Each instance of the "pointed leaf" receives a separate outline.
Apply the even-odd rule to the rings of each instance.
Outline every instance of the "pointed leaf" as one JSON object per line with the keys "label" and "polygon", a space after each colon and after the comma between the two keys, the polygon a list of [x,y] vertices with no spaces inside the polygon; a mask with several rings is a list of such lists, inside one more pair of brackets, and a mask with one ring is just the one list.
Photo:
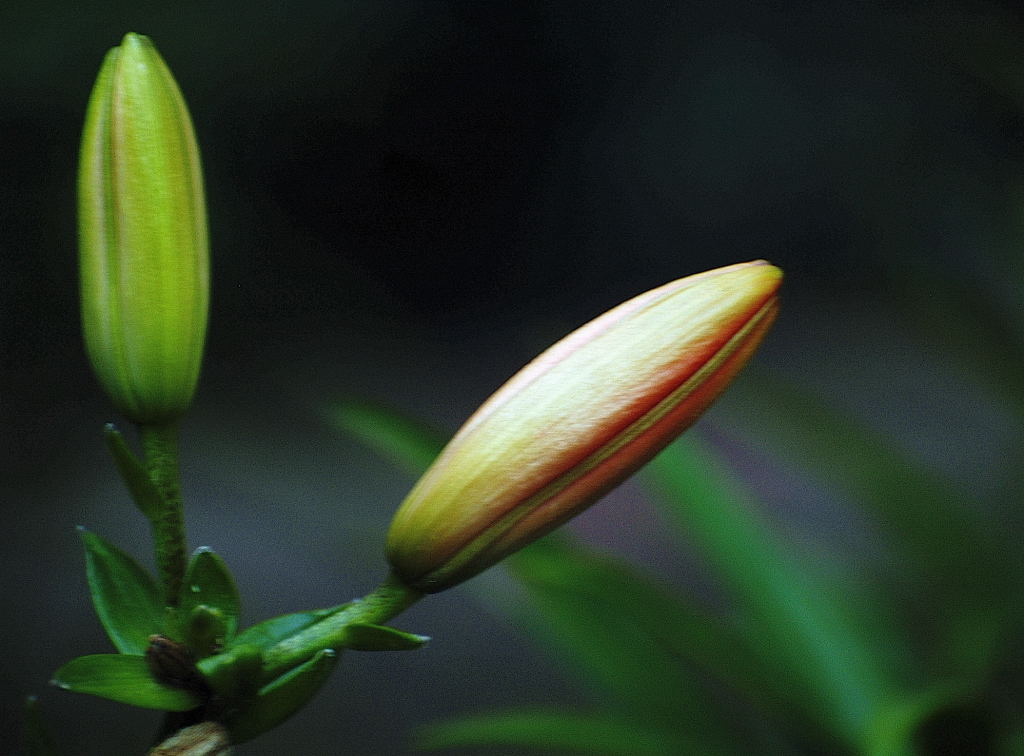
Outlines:
{"label": "pointed leaf", "polygon": [[142,464],[129,448],[122,435],[113,424],[109,423],[104,428],[105,443],[114,460],[116,466],[137,508],[150,520],[158,516],[163,503],[163,498]]}
{"label": "pointed leaf", "polygon": [[952,608],[971,610],[981,602],[1003,603],[1008,579],[1018,575],[1003,556],[1014,551],[997,545],[998,535],[985,530],[979,514],[984,509],[965,491],[914,461],[882,435],[872,432],[801,388],[762,375],[734,386],[733,395],[744,407],[743,427],[757,430],[758,443],[771,449],[772,453],[823,480],[840,486],[873,514],[905,559],[906,570],[917,570],[930,587],[947,591],[946,603]]}
{"label": "pointed leaf", "polygon": [[458,748],[476,748],[503,746],[547,750],[556,749],[597,756],[677,756],[681,754],[703,754],[709,756],[724,753],[699,740],[688,739],[677,734],[652,729],[637,723],[616,720],[606,714],[577,714],[562,712],[519,712],[514,711],[466,717],[447,722],[430,725],[420,733],[417,744],[423,749]]}
{"label": "pointed leaf", "polygon": [[792,562],[783,546],[777,543],[769,525],[756,514],[756,507],[723,465],[690,435],[676,441],[649,464],[643,476],[661,496],[660,503],[669,520],[687,539],[697,544],[748,624],[748,639],[777,673],[780,690],[790,689],[791,700],[803,701],[825,730],[835,732],[850,745],[858,743],[880,703],[889,698],[895,686],[879,662],[883,657],[845,613],[837,600],[838,587],[815,584],[808,572]]}
{"label": "pointed leaf", "polygon": [[159,590],[153,578],[130,556],[96,534],[82,528],[80,532],[85,548],[87,577],[95,610],[112,643],[122,654],[145,654],[150,635],[161,632],[165,615]]}
{"label": "pointed leaf", "polygon": [[[763,707],[778,707],[782,702],[772,674],[736,627],[629,566],[604,555],[600,555],[565,537],[548,537],[509,559],[508,568],[523,583],[546,624],[540,631],[540,636],[557,647],[563,658],[576,658],[578,663],[594,668],[579,640],[570,640],[575,634],[563,627],[557,609],[553,612],[544,607],[560,607],[581,601],[589,602],[595,613],[604,613],[617,622],[628,622],[631,630],[618,639],[624,645],[644,644],[660,648],[671,665],[686,664],[698,668]],[[615,665],[625,652],[614,652],[613,660],[598,656],[594,661],[607,666],[602,676],[618,685],[628,678]]]}
{"label": "pointed leaf", "polygon": [[599,561],[577,554],[559,538],[548,538],[511,557],[508,566],[529,592],[530,602],[513,609],[531,632],[554,647],[558,659],[582,672],[600,700],[614,706],[616,711],[694,735],[710,744],[727,737],[730,728],[718,719],[699,673],[680,656],[677,639],[671,638],[672,630],[665,627],[665,617],[650,604],[642,588],[629,592],[629,578],[612,578],[611,562],[599,566]]}
{"label": "pointed leaf", "polygon": [[[1019,602],[1006,602],[1006,595],[1019,595],[1024,587],[1024,575],[1015,562],[1017,529],[993,527],[999,518],[985,519],[986,507],[954,481],[909,457],[892,439],[871,430],[799,387],[763,375],[736,385],[744,409],[743,426],[757,433],[757,443],[808,475],[849,493],[881,529],[898,559],[899,581],[884,573],[875,580],[879,596],[892,600],[895,617],[925,630],[911,639],[919,645],[931,636],[931,646],[916,657],[892,654],[898,662],[926,664],[925,674],[990,675],[1005,627],[1020,624]],[[893,627],[893,615],[875,612],[869,619],[875,633]],[[1022,479],[1006,481],[1011,489]]]}
{"label": "pointed leaf", "polygon": [[229,648],[241,645],[250,645],[263,649],[271,646],[349,605],[343,604],[330,608],[293,613],[272,618],[251,626],[240,633],[228,644]]}
{"label": "pointed leaf", "polygon": [[346,626],[345,631],[344,647],[349,649],[363,651],[381,651],[410,650],[420,648],[429,641],[429,637],[401,631],[391,627],[362,623],[354,623]]}
{"label": "pointed leaf", "polygon": [[186,572],[179,601],[179,609],[182,615],[187,617],[199,607],[205,606],[219,613],[225,624],[225,643],[236,633],[240,606],[240,599],[234,579],[222,558],[206,547],[200,547],[193,555]]}
{"label": "pointed leaf", "polygon": [[52,684],[71,692],[84,693],[144,708],[172,711],[189,711],[202,703],[199,697],[188,691],[162,685],[154,679],[144,656],[121,654],[99,654],[79,657],[67,663],[54,674]]}
{"label": "pointed leaf", "polygon": [[444,437],[423,425],[397,412],[368,402],[340,401],[327,408],[329,424],[346,433],[409,473],[419,475],[425,471],[444,447]]}
{"label": "pointed leaf", "polygon": [[184,621],[177,623],[182,627],[181,636],[186,645],[192,652],[197,660],[218,652],[224,647],[226,640],[230,636],[228,619],[218,610],[201,603],[192,609]]}
{"label": "pointed leaf", "polygon": [[338,655],[333,649],[325,649],[318,652],[313,658],[276,679],[262,688],[252,702],[236,715],[228,719],[226,724],[232,736],[232,743],[241,743],[277,726],[290,717],[305,705],[328,679],[337,662]]}
{"label": "pointed leaf", "polygon": [[255,695],[261,683],[262,673],[262,655],[260,649],[250,644],[235,644],[223,652],[206,657],[198,662],[197,666],[208,686],[223,699],[247,698]]}
{"label": "pointed leaf", "polygon": [[27,696],[25,704],[25,738],[28,752],[28,756],[58,756],[59,752],[55,741],[49,728],[43,718],[40,710],[37,696]]}

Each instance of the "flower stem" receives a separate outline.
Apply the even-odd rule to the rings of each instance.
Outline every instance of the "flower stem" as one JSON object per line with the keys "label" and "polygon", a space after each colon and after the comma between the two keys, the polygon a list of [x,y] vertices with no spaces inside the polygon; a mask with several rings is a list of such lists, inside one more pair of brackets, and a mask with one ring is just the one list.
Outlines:
{"label": "flower stem", "polygon": [[330,648],[339,649],[343,647],[347,626],[356,623],[378,624],[385,622],[403,611],[425,595],[407,586],[393,576],[389,576],[377,589],[303,630],[283,640],[266,650],[263,655],[262,672],[265,679],[273,679],[310,658],[320,650]]}
{"label": "flower stem", "polygon": [[161,425],[144,424],[139,426],[139,430],[146,471],[161,494],[161,502],[158,510],[150,519],[154,543],[157,569],[166,606],[176,606],[187,564],[187,548],[180,480],[177,424],[173,422]]}

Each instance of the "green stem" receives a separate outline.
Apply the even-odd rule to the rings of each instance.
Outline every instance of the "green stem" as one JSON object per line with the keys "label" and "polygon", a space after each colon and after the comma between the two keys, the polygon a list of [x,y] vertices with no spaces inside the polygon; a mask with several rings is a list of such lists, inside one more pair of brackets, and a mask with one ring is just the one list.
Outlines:
{"label": "green stem", "polygon": [[339,649],[343,647],[347,626],[356,623],[379,624],[385,622],[403,611],[425,595],[407,586],[393,576],[389,576],[378,588],[335,613],[272,646],[263,653],[262,668],[264,679],[274,679],[290,669],[306,661],[319,651],[328,648]]}
{"label": "green stem", "polygon": [[139,430],[146,471],[161,494],[160,509],[150,518],[156,558],[157,570],[167,606],[176,606],[187,565],[187,549],[180,481],[177,423],[172,422],[164,425],[140,425]]}

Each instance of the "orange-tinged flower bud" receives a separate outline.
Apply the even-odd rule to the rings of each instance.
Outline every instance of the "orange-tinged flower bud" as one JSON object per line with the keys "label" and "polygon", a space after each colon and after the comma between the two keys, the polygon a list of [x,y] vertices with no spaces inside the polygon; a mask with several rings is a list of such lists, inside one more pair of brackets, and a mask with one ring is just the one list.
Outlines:
{"label": "orange-tinged flower bud", "polygon": [[392,521],[387,542],[387,556],[397,577],[411,587],[424,592],[438,592],[471,577],[578,514],[641,467],[698,418],[744,366],[775,318],[782,271],[766,262],[756,261],[725,267],[678,280],[631,299],[575,331],[536,358],[486,401],[459,431],[406,498]]}

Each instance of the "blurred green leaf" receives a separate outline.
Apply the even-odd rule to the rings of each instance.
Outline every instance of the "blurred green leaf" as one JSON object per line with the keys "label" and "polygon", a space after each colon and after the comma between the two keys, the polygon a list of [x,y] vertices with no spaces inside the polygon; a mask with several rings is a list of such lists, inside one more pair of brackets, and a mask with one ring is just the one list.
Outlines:
{"label": "blurred green leaf", "polygon": [[345,627],[344,647],[352,650],[369,651],[379,651],[412,650],[420,648],[429,641],[429,637],[401,631],[391,627],[365,623],[353,623]]}
{"label": "blurred green leaf", "polygon": [[440,452],[445,442],[443,437],[426,426],[398,412],[368,402],[338,401],[328,407],[328,421],[334,427],[348,434],[410,474],[417,476],[425,471]]}
{"label": "blurred green leaf", "polygon": [[150,635],[161,632],[164,621],[164,608],[156,582],[133,558],[96,534],[80,527],[80,533],[85,549],[87,578],[95,610],[112,643],[122,654],[144,654],[148,646]]}
{"label": "blurred green leaf", "polygon": [[262,649],[272,646],[285,638],[334,613],[348,605],[344,604],[329,608],[293,613],[279,616],[261,622],[246,629],[237,635],[227,646],[231,647],[249,645]]}
{"label": "blurred green leaf", "polygon": [[58,756],[59,752],[55,741],[49,728],[43,718],[40,709],[38,700],[36,696],[27,696],[25,703],[25,739],[29,756]]}
{"label": "blurred green leaf", "polygon": [[1007,595],[1020,595],[1024,579],[1017,557],[1016,530],[994,528],[983,518],[984,507],[955,484],[907,457],[889,440],[836,411],[805,390],[765,376],[752,376],[752,380],[738,382],[735,394],[744,407],[743,425],[775,456],[799,468],[808,475],[847,492],[883,530],[896,555],[898,573],[878,576],[876,593],[893,601],[896,612],[888,622],[902,621],[928,630],[913,640],[920,646],[927,637],[929,645],[915,659],[925,675],[984,676],[997,660],[998,647],[1007,625],[1022,626],[1021,602],[1006,601]]}
{"label": "blurred green leaf", "polygon": [[970,694],[971,688],[951,683],[935,683],[923,691],[910,694],[888,701],[879,711],[868,732],[863,752],[867,756],[912,756],[918,753],[915,743],[915,735],[918,729],[931,715]]}
{"label": "blurred green leaf", "polygon": [[[716,654],[719,638],[701,636],[701,619],[673,604],[664,604],[665,594],[611,563],[570,548],[563,539],[549,537],[509,558],[508,567],[528,591],[530,602],[510,609],[534,634],[556,649],[558,659],[584,674],[591,685],[599,685],[601,701],[614,700],[614,709],[636,719],[689,732],[710,745],[729,731],[714,712],[701,679],[691,664],[694,654],[684,647],[688,640]],[[713,623],[710,619],[702,628],[710,631]],[[742,648],[736,650],[737,660],[743,656]]]}
{"label": "blurred green leaf", "polygon": [[[673,666],[687,665],[700,670],[759,706],[769,709],[784,708],[791,692],[777,687],[771,670],[765,666],[735,626],[632,568],[606,556],[597,554],[563,535],[543,539],[508,559],[508,570],[521,581],[540,614],[532,622],[534,632],[558,648],[565,660],[576,659],[593,671],[595,664],[605,669],[594,670],[601,679],[609,679],[624,697],[635,694],[630,684],[630,672],[624,677],[616,665],[631,658],[611,649],[597,648],[588,652],[589,635],[572,629],[579,620],[562,617],[562,608],[585,602],[584,622],[589,615],[599,620],[604,617],[627,628],[618,641],[624,645],[639,645],[664,654],[651,663],[663,662]],[[606,660],[604,651],[615,657]]]}
{"label": "blurred green leaf", "polygon": [[508,746],[544,750],[557,749],[561,751],[598,756],[678,756],[682,754],[699,754],[709,756],[721,752],[700,741],[687,739],[674,732],[662,732],[632,722],[622,721],[607,713],[575,714],[560,712],[527,711],[500,713],[463,717],[456,720],[428,726],[418,735],[417,746],[427,749]]}
{"label": "blurred green leaf", "polygon": [[206,547],[200,547],[193,555],[188,566],[182,586],[178,607],[180,614],[186,618],[197,608],[204,605],[219,612],[225,624],[225,641],[229,641],[236,633],[240,606],[240,599],[234,579],[222,558]]}
{"label": "blurred green leaf", "polygon": [[320,651],[311,659],[261,688],[254,699],[249,702],[236,714],[229,717],[225,723],[231,734],[233,743],[241,743],[279,725],[303,707],[326,682],[337,663],[338,654],[332,648]]}
{"label": "blurred green leaf", "polygon": [[79,657],[62,666],[54,675],[52,684],[69,691],[88,694],[144,708],[172,711],[189,711],[202,703],[198,696],[188,691],[163,685],[154,680],[144,656],[124,654],[99,654]]}
{"label": "blurred green leaf", "polygon": [[859,746],[880,703],[888,698],[894,687],[869,641],[841,610],[842,593],[837,587],[817,584],[791,560],[728,470],[690,436],[677,440],[649,465],[642,475],[660,495],[660,506],[685,537],[697,544],[730,597],[737,603],[737,614],[745,624],[748,641],[778,675],[777,685],[784,691],[788,684],[794,701],[802,701],[809,714],[849,746]]}
{"label": "blurred green leaf", "polygon": [[837,485],[857,499],[885,530],[909,571],[917,569],[921,579],[966,609],[1003,600],[1009,578],[1020,580],[1019,571],[1007,564],[1006,551],[982,525],[980,505],[950,481],[910,460],[896,446],[811,396],[806,390],[762,375],[737,383],[734,393],[744,408],[743,426],[757,434],[758,444],[771,450],[772,454],[797,466],[818,479]]}
{"label": "blurred green leaf", "polygon": [[142,464],[129,448],[122,435],[111,422],[104,427],[105,442],[125,485],[138,509],[151,521],[159,512],[163,502],[163,497]]}

